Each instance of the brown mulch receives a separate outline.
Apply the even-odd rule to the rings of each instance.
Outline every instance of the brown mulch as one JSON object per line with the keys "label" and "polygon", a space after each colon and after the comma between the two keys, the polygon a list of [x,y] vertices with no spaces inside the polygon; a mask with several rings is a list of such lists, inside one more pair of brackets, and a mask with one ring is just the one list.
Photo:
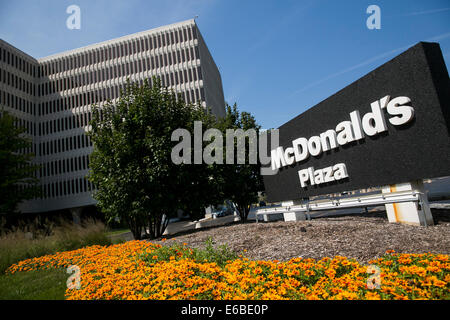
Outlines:
{"label": "brown mulch", "polygon": [[155,243],[168,245],[174,241],[184,243],[193,248],[204,247],[206,239],[211,236],[216,245],[227,244],[229,248],[239,253],[245,252],[244,256],[252,260],[275,260],[285,261],[295,257],[313,258],[332,257],[338,255],[353,258],[363,263],[383,255],[387,249],[403,253],[423,253],[428,252],[446,254],[450,254],[450,210],[432,210],[435,226],[423,227],[392,223],[388,223],[385,211],[363,214],[357,214],[320,218],[309,221],[286,222],[282,221],[262,223],[248,222],[244,224],[240,223],[235,223],[223,226],[191,231],[168,236],[166,241],[151,241]]}

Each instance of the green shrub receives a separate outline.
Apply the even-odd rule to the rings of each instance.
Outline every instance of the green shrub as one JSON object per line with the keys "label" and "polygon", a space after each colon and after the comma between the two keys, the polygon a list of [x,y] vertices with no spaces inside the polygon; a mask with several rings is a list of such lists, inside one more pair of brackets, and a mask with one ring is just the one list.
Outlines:
{"label": "green shrub", "polygon": [[26,229],[17,229],[4,234],[0,236],[0,274],[4,272],[8,267],[14,263],[27,259],[55,253],[55,252],[72,250],[87,246],[96,245],[110,245],[111,241],[105,233],[106,229],[105,224],[93,220],[89,220],[81,225],[77,225],[66,222],[62,222],[57,226],[52,226],[51,230],[47,230],[43,232],[39,229],[28,228]]}
{"label": "green shrub", "polygon": [[214,242],[210,236],[205,242],[205,248],[188,248],[184,245],[177,243],[175,243],[169,246],[163,246],[149,253],[147,253],[142,255],[139,257],[148,263],[155,263],[159,261],[169,261],[171,257],[177,260],[190,258],[196,262],[213,262],[222,267],[226,265],[227,261],[238,259],[238,254],[230,249],[226,244],[214,247]]}

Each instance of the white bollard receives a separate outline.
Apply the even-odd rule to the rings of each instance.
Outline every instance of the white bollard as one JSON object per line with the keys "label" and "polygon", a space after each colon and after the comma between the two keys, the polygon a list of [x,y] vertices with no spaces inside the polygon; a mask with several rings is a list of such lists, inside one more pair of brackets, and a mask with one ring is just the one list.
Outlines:
{"label": "white bollard", "polygon": [[385,205],[389,222],[394,222],[414,225],[423,226],[428,226],[434,224],[432,215],[422,181],[417,181],[415,182],[398,184],[394,185],[386,186],[381,189],[383,194],[404,191],[411,191],[413,190],[424,194],[421,197],[421,203],[415,202],[409,202],[386,204]]}
{"label": "white bollard", "polygon": [[296,212],[287,212],[283,213],[285,222],[290,221],[301,221],[306,220],[306,215],[304,212],[298,211]]}
{"label": "white bollard", "polygon": [[265,222],[274,221],[282,220],[283,218],[283,213],[273,213],[269,214],[263,214],[263,219]]}

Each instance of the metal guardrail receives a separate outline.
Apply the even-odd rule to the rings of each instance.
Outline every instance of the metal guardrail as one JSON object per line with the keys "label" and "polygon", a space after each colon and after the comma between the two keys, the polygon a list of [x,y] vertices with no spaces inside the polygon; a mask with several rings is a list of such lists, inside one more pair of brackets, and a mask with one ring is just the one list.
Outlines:
{"label": "metal guardrail", "polygon": [[313,201],[308,201],[303,204],[290,206],[286,206],[271,208],[257,209],[255,213],[256,222],[258,222],[258,215],[282,214],[290,212],[305,212],[309,221],[311,218],[310,211],[330,210],[362,207],[366,207],[382,205],[394,203],[413,202],[417,201],[422,205],[422,197],[426,196],[425,194],[415,191],[402,191],[400,192],[382,194],[382,193],[371,195],[352,197],[329,199],[325,199]]}

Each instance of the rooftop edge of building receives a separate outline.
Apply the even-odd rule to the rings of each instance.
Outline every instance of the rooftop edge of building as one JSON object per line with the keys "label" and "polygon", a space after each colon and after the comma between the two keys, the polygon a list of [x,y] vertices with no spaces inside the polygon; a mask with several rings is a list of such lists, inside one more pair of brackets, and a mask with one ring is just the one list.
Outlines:
{"label": "rooftop edge of building", "polygon": [[181,26],[196,25],[195,18],[186,20],[166,25],[138,32],[120,37],[104,41],[70,50],[65,51],[44,57],[36,59],[39,63],[47,62],[55,59],[76,54],[85,51],[103,47],[110,44],[114,44],[118,42],[136,38],[153,33]]}
{"label": "rooftop edge of building", "polygon": [[38,59],[37,59],[30,55],[20,49],[9,43],[7,41],[0,38],[0,44],[6,47],[7,47],[13,51],[32,61],[37,64],[39,63]]}

